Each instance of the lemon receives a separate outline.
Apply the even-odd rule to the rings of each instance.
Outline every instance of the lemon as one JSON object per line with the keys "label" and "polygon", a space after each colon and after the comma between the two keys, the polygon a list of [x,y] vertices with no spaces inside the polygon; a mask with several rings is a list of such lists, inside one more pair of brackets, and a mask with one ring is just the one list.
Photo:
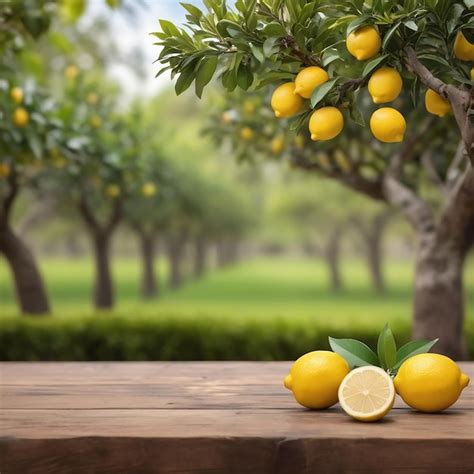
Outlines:
{"label": "lemon", "polygon": [[13,120],[14,124],[18,127],[24,127],[28,124],[29,120],[29,115],[27,111],[27,110],[22,107],[17,107],[14,112],[13,116]]}
{"label": "lemon", "polygon": [[468,376],[462,373],[460,369],[454,361],[447,357],[439,354],[426,353],[414,356],[408,359],[402,364],[394,381],[397,392],[410,407],[425,412],[440,412],[455,403],[464,388],[468,385],[470,380]]}
{"label": "lemon", "polygon": [[308,67],[300,71],[295,80],[295,89],[294,93],[299,95],[304,98],[307,99],[311,98],[312,94],[316,87],[328,81],[329,77],[326,71],[319,67],[314,66]]}
{"label": "lemon", "polygon": [[228,124],[232,123],[233,120],[233,116],[231,112],[229,111],[224,111],[222,115],[222,121],[224,124]]}
{"label": "lemon", "polygon": [[377,30],[372,26],[365,26],[359,28],[351,33],[346,40],[346,46],[350,54],[354,56],[357,60],[361,61],[369,59],[377,55],[381,47],[381,39]]}
{"label": "lemon", "polygon": [[432,89],[428,89],[425,94],[425,104],[426,110],[432,114],[442,117],[446,115],[451,109],[450,103],[433,90]]}
{"label": "lemon", "polygon": [[305,146],[305,140],[303,136],[301,135],[297,135],[294,140],[294,143],[297,149],[302,150],[304,150]]}
{"label": "lemon", "polygon": [[10,164],[6,163],[0,163],[0,178],[7,178],[11,173],[11,169]]}
{"label": "lemon", "polygon": [[95,115],[91,117],[90,124],[93,128],[100,128],[102,125],[102,120],[100,116],[96,115]]}
{"label": "lemon", "polygon": [[381,419],[392,409],[395,398],[395,391],[394,384],[390,376],[382,368],[371,366],[365,366],[353,370],[346,376],[339,387],[338,396],[340,405],[347,414],[356,419],[362,421],[375,421]]}
{"label": "lemon", "polygon": [[380,141],[387,143],[393,143],[402,141],[406,130],[406,121],[402,114],[394,108],[384,107],[375,111],[372,115],[370,121],[370,127],[373,134]]}
{"label": "lemon", "polygon": [[108,184],[110,185],[106,186],[105,191],[108,196],[115,199],[119,197],[121,193],[121,190],[119,186],[115,184]]}
{"label": "lemon", "polygon": [[255,110],[255,105],[252,101],[248,100],[244,102],[243,107],[244,112],[246,115],[250,115],[254,114]]}
{"label": "lemon", "polygon": [[11,89],[10,95],[13,100],[16,104],[21,104],[23,100],[23,95],[24,97],[23,90],[19,87],[15,87]]}
{"label": "lemon", "polygon": [[316,110],[311,116],[309,123],[309,129],[311,133],[311,139],[314,141],[323,140],[329,140],[337,136],[342,131],[344,124],[343,114],[335,107],[328,106]]}
{"label": "lemon", "polygon": [[156,188],[155,184],[151,182],[146,182],[148,183],[144,183],[142,187],[142,194],[146,197],[152,197],[156,195]]}
{"label": "lemon", "polygon": [[274,155],[278,155],[281,154],[284,149],[285,141],[283,137],[276,137],[272,140],[271,145],[271,150]]}
{"label": "lemon", "polygon": [[304,102],[301,96],[295,93],[295,82],[289,82],[277,87],[273,93],[271,100],[271,106],[275,113],[275,116],[279,118],[290,117],[298,113],[302,109]]}
{"label": "lemon", "polygon": [[253,139],[254,135],[254,134],[253,130],[249,127],[243,127],[240,131],[240,136],[243,140],[247,141],[251,141]]}
{"label": "lemon", "polygon": [[394,101],[399,95],[403,85],[401,76],[397,70],[389,67],[382,67],[373,73],[368,83],[368,90],[374,103],[379,104]]}
{"label": "lemon", "polygon": [[73,80],[78,76],[79,72],[79,70],[77,66],[73,65],[70,65],[65,69],[64,74],[66,78],[66,79]]}
{"label": "lemon", "polygon": [[99,98],[97,94],[95,93],[89,93],[87,96],[87,103],[91,105],[93,105],[97,104]]}
{"label": "lemon", "polygon": [[453,47],[454,55],[459,59],[465,61],[474,61],[474,45],[467,40],[462,32],[458,32],[454,44],[454,49]]}
{"label": "lemon", "polygon": [[289,374],[285,377],[284,382],[285,387],[293,392],[296,401],[307,408],[318,409],[327,408],[333,405],[337,402],[338,398],[337,392],[340,384],[349,371],[349,367],[345,359],[333,352],[329,351],[313,351],[302,356],[294,362]]}

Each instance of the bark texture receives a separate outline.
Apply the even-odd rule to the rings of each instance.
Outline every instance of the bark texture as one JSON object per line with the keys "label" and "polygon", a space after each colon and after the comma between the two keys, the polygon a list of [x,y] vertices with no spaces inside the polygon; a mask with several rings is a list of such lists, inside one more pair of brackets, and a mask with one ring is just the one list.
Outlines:
{"label": "bark texture", "polygon": [[142,261],[142,270],[141,293],[145,299],[156,297],[158,294],[158,281],[155,272],[155,236],[142,232],[140,235],[140,242]]}
{"label": "bark texture", "polygon": [[25,314],[36,315],[44,315],[50,312],[50,308],[49,303],[45,287],[40,273],[34,257],[31,251],[22,239],[15,233],[11,227],[10,222],[11,213],[14,203],[19,191],[19,186],[14,169],[12,173],[8,178],[8,190],[0,206],[0,252],[4,255],[13,275],[17,299],[21,312]]}
{"label": "bark texture", "polygon": [[36,262],[32,253],[25,243],[15,234],[11,228],[3,226],[0,229],[0,251],[5,257],[8,263],[12,273],[15,285],[16,296],[22,313],[33,315],[44,315],[49,313],[50,309],[47,294],[38,268]]}

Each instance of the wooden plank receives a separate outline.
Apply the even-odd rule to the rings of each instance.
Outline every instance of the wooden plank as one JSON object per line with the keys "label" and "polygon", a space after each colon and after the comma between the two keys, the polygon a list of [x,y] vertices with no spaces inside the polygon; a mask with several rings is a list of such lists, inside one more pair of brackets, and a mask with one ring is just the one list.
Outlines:
{"label": "wooden plank", "polygon": [[[474,391],[472,385],[466,389],[456,406],[442,414],[423,414],[404,408],[401,402],[381,423],[369,424],[355,422],[335,407],[325,411],[310,411],[299,407],[280,382],[292,363],[211,362],[158,363],[52,363],[40,364],[10,363],[0,364],[0,473],[69,472],[152,472],[163,473],[191,472],[282,473],[338,472],[361,473],[472,473],[474,469]],[[474,379],[474,364],[461,364],[464,371]]]}

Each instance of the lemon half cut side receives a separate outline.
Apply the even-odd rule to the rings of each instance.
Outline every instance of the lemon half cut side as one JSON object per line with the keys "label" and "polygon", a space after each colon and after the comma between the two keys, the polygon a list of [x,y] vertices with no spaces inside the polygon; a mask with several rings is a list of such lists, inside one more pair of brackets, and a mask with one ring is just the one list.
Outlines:
{"label": "lemon half cut side", "polygon": [[362,421],[375,421],[381,419],[390,411],[393,406],[395,398],[395,390],[393,382],[390,376],[382,368],[371,366],[365,366],[353,370],[343,380],[339,388],[338,395],[340,405],[347,414],[356,419]]}

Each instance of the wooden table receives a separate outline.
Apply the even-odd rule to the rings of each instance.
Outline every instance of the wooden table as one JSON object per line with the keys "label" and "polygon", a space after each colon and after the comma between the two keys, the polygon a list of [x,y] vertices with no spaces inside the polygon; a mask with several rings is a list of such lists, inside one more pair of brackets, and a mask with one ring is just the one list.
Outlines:
{"label": "wooden table", "polygon": [[[309,411],[298,406],[288,391],[283,388],[282,381],[290,366],[288,362],[268,363],[189,363],[1,363],[0,473],[4,474],[17,473],[96,473],[119,472],[130,474],[138,472],[175,473],[331,473],[438,473],[449,474],[474,473],[474,390],[472,385],[467,388],[456,405],[445,413],[432,415],[413,412],[398,399],[394,410],[381,422],[369,424],[353,421],[337,407],[323,411]],[[462,367],[474,380],[474,364],[463,363]]]}

